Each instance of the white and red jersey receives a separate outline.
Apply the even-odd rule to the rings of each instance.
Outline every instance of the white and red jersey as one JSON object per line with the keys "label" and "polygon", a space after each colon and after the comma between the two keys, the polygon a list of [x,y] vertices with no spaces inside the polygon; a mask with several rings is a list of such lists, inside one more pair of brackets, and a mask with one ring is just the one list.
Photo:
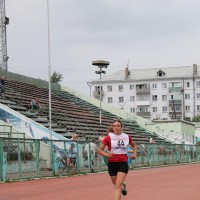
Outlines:
{"label": "white and red jersey", "polygon": [[112,153],[113,155],[107,160],[110,162],[127,162],[128,158],[126,152],[126,148],[132,141],[131,137],[128,135],[124,133],[122,133],[119,135],[117,135],[113,133],[109,133],[103,140],[102,143],[107,146],[108,146],[108,151]]}

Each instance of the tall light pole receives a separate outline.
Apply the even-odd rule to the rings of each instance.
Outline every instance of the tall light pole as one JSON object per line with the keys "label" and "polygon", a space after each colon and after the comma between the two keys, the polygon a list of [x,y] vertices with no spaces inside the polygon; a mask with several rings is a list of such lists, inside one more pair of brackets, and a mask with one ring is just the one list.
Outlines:
{"label": "tall light pole", "polygon": [[97,71],[95,71],[95,73],[100,75],[100,85],[99,92],[100,100],[99,98],[100,102],[100,108],[99,115],[99,119],[100,125],[102,121],[101,117],[102,119],[101,113],[101,109],[102,93],[101,87],[102,77],[102,73],[104,74],[107,72],[103,70],[103,68],[107,68],[109,64],[109,62],[107,61],[99,60],[95,60],[97,61],[93,61],[92,64],[93,65],[98,67],[100,69]]}
{"label": "tall light pole", "polygon": [[5,0],[0,0],[0,67],[2,70],[6,70],[7,72],[7,62],[9,57],[7,55],[7,42],[6,25],[10,24],[9,23],[9,18],[6,17],[5,4]]}
{"label": "tall light pole", "polygon": [[51,150],[50,149],[51,153],[51,162],[52,160],[52,120],[51,105],[51,51],[49,50],[51,50],[50,46],[51,48],[50,43],[50,24],[49,9],[49,1],[47,0],[47,15],[48,31],[48,73],[49,89],[49,131],[51,143],[51,148],[50,146]]}

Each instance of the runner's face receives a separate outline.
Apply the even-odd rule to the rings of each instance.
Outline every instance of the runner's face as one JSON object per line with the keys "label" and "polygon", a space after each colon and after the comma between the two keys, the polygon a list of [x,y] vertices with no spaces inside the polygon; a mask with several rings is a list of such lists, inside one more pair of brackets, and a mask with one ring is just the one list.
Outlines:
{"label": "runner's face", "polygon": [[114,122],[113,125],[113,132],[116,134],[121,134],[122,133],[122,129],[121,124],[120,122]]}

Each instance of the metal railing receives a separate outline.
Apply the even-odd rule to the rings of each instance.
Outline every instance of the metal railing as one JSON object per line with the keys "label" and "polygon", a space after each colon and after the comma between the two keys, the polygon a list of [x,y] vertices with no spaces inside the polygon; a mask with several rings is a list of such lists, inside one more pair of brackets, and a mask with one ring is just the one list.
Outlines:
{"label": "metal railing", "polygon": [[[10,181],[22,179],[32,179],[37,177],[56,176],[64,176],[71,175],[70,172],[66,166],[70,157],[70,149],[73,145],[75,155],[76,165],[75,173],[84,173],[104,171],[107,170],[106,162],[104,157],[100,156],[97,152],[99,144],[92,141],[81,142],[73,141],[57,141],[28,139],[6,138],[0,138],[0,181]],[[179,145],[175,144],[144,144],[138,143],[137,146],[138,151],[137,153],[137,157],[133,162],[132,167],[134,168],[158,166],[198,162],[200,161],[200,146],[194,145],[187,145],[183,144]],[[53,148],[52,156],[50,156],[50,144],[52,144]],[[58,148],[58,146],[63,146],[63,148]],[[63,166],[63,170],[59,169]]]}

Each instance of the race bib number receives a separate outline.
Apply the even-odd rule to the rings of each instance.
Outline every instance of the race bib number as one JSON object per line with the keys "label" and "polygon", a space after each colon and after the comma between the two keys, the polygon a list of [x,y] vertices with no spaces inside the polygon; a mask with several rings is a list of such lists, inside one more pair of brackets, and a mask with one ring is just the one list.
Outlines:
{"label": "race bib number", "polygon": [[124,147],[125,145],[123,139],[121,142],[120,139],[117,143],[118,146],[120,147]]}
{"label": "race bib number", "polygon": [[127,134],[123,133],[119,135],[116,135],[112,133],[109,134],[111,138],[111,152],[115,154],[126,154],[126,147],[128,146],[129,142],[129,138]]}

